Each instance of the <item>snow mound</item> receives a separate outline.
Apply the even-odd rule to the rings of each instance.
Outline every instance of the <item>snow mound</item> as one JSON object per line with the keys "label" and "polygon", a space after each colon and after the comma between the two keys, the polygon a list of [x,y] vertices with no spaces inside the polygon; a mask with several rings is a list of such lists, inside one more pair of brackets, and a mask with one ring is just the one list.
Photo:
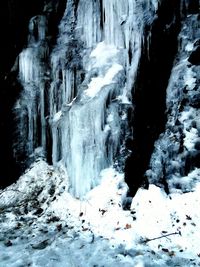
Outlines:
{"label": "snow mound", "polygon": [[199,197],[200,185],[196,186],[194,192],[182,194],[177,192],[167,196],[163,190],[151,184],[148,191],[140,188],[132,202],[130,210],[123,210],[123,206],[127,199],[127,186],[124,182],[123,174],[119,173],[112,168],[105,169],[101,173],[101,184],[89,192],[83,200],[76,199],[68,193],[68,179],[61,162],[55,169],[40,159],[19,179],[17,183],[0,192],[0,267],[7,267],[32,266],[43,267],[94,266],[127,266],[194,266],[200,263],[199,256],[199,243],[198,233],[200,229],[200,216],[198,210],[200,203]]}

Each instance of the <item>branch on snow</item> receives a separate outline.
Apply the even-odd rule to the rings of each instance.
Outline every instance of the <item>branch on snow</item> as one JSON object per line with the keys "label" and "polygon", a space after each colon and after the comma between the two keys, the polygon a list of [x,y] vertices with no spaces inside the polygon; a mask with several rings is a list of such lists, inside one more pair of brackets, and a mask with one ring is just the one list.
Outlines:
{"label": "branch on snow", "polygon": [[181,235],[181,232],[179,231],[177,232],[171,233],[157,237],[151,239],[147,238],[143,238],[145,239],[141,240],[141,243],[145,243],[159,239],[169,237],[167,236],[177,235]]}

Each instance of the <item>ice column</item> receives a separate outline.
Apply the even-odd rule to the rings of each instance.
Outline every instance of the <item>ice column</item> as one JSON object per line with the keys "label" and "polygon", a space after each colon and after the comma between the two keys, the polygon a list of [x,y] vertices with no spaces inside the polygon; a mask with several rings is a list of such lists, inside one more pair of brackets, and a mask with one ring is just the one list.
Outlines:
{"label": "ice column", "polygon": [[[23,50],[19,56],[19,79],[24,88],[19,99],[15,105],[15,109],[19,119],[19,135],[23,144],[29,155],[39,146],[46,147],[46,137],[47,125],[50,129],[52,140],[52,159],[55,166],[60,160],[66,166],[71,186],[71,192],[77,197],[81,198],[92,188],[98,184],[100,171],[104,168],[118,163],[121,152],[125,150],[125,140],[130,132],[127,119],[127,111],[132,105],[131,92],[137,71],[142,49],[142,42],[144,33],[145,21],[152,21],[156,10],[158,1],[154,0],[143,1],[129,0],[68,0],[66,4],[66,10],[60,23],[57,41],[53,50],[49,56],[47,41],[47,22],[44,16],[37,16],[31,19],[29,26],[29,39],[27,48]],[[47,76],[50,82],[46,82]]]}
{"label": "ice column", "polygon": [[57,46],[52,56],[52,67],[54,77],[51,90],[51,109],[53,144],[53,160],[54,164],[61,159],[66,166],[71,184],[71,192],[77,197],[81,197],[98,183],[99,174],[102,169],[114,164],[117,155],[123,142],[125,122],[127,107],[131,105],[131,91],[141,54],[144,25],[143,21],[144,5],[131,0],[105,0],[99,1],[79,0],[78,5],[72,1],[68,1],[65,13],[60,25],[60,32]]}
{"label": "ice column", "polygon": [[36,16],[31,19],[29,25],[29,32],[28,43],[27,48],[22,51],[19,56],[19,80],[23,87],[23,90],[14,108],[15,108],[16,117],[19,118],[18,130],[19,142],[23,143],[23,153],[25,152],[30,156],[38,146],[42,146],[45,150],[46,142],[46,137],[45,104],[45,77],[46,67],[43,61],[47,58],[49,53],[48,48],[45,42],[46,32],[46,18],[43,16]]}

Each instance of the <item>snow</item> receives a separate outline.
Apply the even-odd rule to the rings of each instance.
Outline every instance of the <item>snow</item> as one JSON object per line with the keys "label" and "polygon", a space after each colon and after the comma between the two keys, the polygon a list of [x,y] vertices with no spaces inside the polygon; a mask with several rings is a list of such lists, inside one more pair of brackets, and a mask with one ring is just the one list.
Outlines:
{"label": "snow", "polygon": [[186,130],[184,131],[185,135],[184,141],[184,145],[187,149],[191,151],[192,150],[194,149],[195,140],[196,142],[199,138],[198,137],[198,131],[197,129],[192,127],[190,130]]}
{"label": "snow", "polygon": [[62,111],[57,112],[55,115],[54,113],[53,122],[58,122],[60,119],[62,115]]}
{"label": "snow", "polygon": [[185,111],[182,112],[179,120],[180,120],[181,124],[182,122],[184,126],[184,131],[183,131],[185,136],[184,139],[184,145],[187,149],[188,151],[192,151],[194,150],[194,146],[195,144],[199,139],[198,133],[198,129],[191,127],[191,122],[192,118],[194,120],[195,118],[198,122],[199,113],[198,111],[196,112],[197,111],[193,108],[191,107]]}
{"label": "snow", "polygon": [[186,72],[184,77],[185,83],[188,87],[188,90],[193,90],[196,84],[196,77],[195,79],[194,74],[192,70],[190,69],[192,68],[188,68]]}
{"label": "snow", "polygon": [[119,100],[124,104],[129,104],[130,105],[131,103],[130,98],[129,100],[125,91],[124,89],[122,95],[118,96],[118,100]]}
{"label": "snow", "polygon": [[190,42],[186,45],[185,50],[188,51],[192,51],[194,47],[194,44],[191,42]]}
{"label": "snow", "polygon": [[[123,175],[112,168],[103,169],[101,183],[87,194],[83,200],[76,199],[67,192],[69,184],[66,171],[61,162],[54,168],[41,160],[37,160],[17,182],[0,193],[0,225],[1,229],[0,238],[0,267],[11,267],[28,266],[41,267],[102,266],[108,267],[121,266],[131,267],[136,266],[194,266],[200,264],[199,253],[199,239],[200,225],[199,204],[200,184],[199,182],[193,192],[186,193],[174,192],[167,196],[161,188],[151,184],[148,190],[140,188],[132,201],[130,210],[123,210],[123,204],[126,200],[127,188]],[[196,169],[192,176],[200,175],[200,170]]]}
{"label": "snow", "polygon": [[95,59],[95,65],[92,67],[99,67],[103,66],[107,63],[109,63],[109,60],[113,60],[119,52],[119,50],[113,45],[109,45],[105,43],[105,41],[98,43],[95,49],[91,52],[90,57]]}
{"label": "snow", "polygon": [[88,87],[85,91],[85,94],[89,96],[90,97],[94,97],[101,89],[103,87],[112,83],[114,78],[120,70],[123,70],[123,67],[119,64],[115,63],[117,64],[113,64],[111,68],[110,67],[104,77],[102,77],[92,78],[91,82],[89,83]]}

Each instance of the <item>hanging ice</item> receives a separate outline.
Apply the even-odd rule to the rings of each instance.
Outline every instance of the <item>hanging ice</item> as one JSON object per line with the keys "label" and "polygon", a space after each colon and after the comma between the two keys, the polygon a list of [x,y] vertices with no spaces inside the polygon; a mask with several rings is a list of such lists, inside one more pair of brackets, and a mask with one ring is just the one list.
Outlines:
{"label": "hanging ice", "polygon": [[47,70],[46,64],[44,62],[48,57],[49,53],[47,44],[45,40],[46,34],[47,22],[45,16],[36,16],[31,19],[29,25],[29,31],[28,44],[27,48],[22,51],[19,56],[19,80],[24,88],[19,99],[16,104],[14,108],[16,113],[17,119],[19,120],[18,127],[18,150],[23,150],[23,153],[29,156],[33,153],[35,148],[42,146],[45,150],[46,142],[46,133],[45,110],[45,74]]}
{"label": "hanging ice", "polygon": [[[128,0],[82,0],[78,1],[68,0],[65,13],[60,23],[57,43],[50,56],[51,85],[47,85],[44,78],[48,71],[47,67],[43,62],[44,57],[49,55],[45,45],[46,27],[46,21],[42,16],[33,18],[30,23],[29,28],[30,34],[28,48],[21,52],[19,59],[19,77],[24,89],[21,96],[16,105],[21,122],[20,131],[29,143],[29,153],[33,152],[34,148],[40,145],[45,149],[47,127],[51,127],[52,143],[52,159],[54,164],[61,160],[67,169],[71,185],[71,191],[77,197],[83,197],[85,193],[98,183],[99,174],[102,169],[116,163],[125,141],[125,137],[129,132],[126,113],[131,104],[131,92],[141,54],[144,26],[149,15],[149,21],[153,19],[157,6],[157,1],[153,0],[144,1]],[[29,125],[26,130],[22,129],[25,122]],[[46,122],[45,117],[50,119]],[[38,117],[40,118],[38,126]]]}

